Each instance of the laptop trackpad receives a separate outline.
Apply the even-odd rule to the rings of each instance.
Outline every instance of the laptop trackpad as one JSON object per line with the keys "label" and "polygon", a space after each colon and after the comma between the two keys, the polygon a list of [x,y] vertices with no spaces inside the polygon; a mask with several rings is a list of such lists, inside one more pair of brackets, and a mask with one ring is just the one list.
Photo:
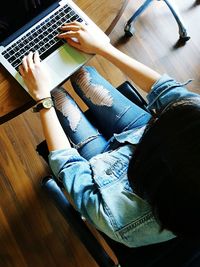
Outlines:
{"label": "laptop trackpad", "polygon": [[56,51],[45,60],[43,61],[45,65],[47,65],[53,84],[57,84],[54,87],[58,85],[62,81],[66,80],[69,76],[86,62],[91,56],[83,53],[69,46],[69,45],[65,44]]}

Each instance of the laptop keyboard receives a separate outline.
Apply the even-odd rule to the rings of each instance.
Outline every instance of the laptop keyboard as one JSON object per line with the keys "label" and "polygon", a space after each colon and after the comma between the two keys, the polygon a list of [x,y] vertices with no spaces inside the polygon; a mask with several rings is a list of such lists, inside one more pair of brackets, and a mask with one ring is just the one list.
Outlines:
{"label": "laptop keyboard", "polygon": [[28,54],[29,50],[33,52],[37,50],[39,53],[42,60],[45,58],[62,45],[64,41],[60,39],[56,38],[56,37],[60,32],[59,28],[64,24],[76,20],[82,23],[83,19],[78,16],[69,6],[65,5],[65,6],[61,8],[31,31],[29,32],[7,49],[3,51],[2,55],[6,58],[13,67],[17,70],[22,61],[23,57]]}

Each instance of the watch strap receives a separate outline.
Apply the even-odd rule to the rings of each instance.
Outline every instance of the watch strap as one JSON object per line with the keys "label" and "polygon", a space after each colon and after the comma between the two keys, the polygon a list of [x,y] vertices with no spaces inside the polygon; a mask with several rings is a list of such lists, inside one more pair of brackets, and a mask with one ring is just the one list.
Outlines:
{"label": "watch strap", "polygon": [[[54,106],[53,102],[51,97],[46,97],[48,98],[44,98],[38,101],[39,103],[36,104],[32,109],[32,111],[35,112],[33,113],[38,112],[44,108],[47,109],[49,109]],[[48,107],[45,107],[44,104],[45,100],[46,102],[47,100],[51,101],[50,104],[52,104]]]}

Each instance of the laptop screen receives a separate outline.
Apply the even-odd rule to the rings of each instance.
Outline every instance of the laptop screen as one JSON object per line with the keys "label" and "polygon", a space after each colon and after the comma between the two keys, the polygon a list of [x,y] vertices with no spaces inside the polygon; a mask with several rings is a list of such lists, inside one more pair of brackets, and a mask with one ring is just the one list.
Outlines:
{"label": "laptop screen", "polygon": [[54,3],[58,2],[58,0],[1,0],[4,2],[1,4],[0,11],[0,43],[3,41],[19,29],[29,22],[47,8]]}

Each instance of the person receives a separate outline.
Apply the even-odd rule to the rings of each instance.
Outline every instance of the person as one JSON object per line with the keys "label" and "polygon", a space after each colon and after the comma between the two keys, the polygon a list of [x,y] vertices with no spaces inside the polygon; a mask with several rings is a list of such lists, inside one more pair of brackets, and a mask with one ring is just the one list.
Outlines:
{"label": "person", "polygon": [[200,144],[199,140],[200,132],[200,96],[187,90],[184,84],[177,82],[166,74],[162,75],[139,62],[126,55],[114,47],[107,38],[96,36],[89,25],[83,25],[78,22],[70,22],[61,28],[62,32],[58,37],[66,40],[68,44],[84,52],[91,54],[97,54],[105,58],[115,65],[133,80],[136,85],[148,93],[148,110],[156,110],[156,118],[133,103],[121,94],[92,67],[86,65],[72,75],[71,82],[76,92],[88,106],[94,118],[95,125],[91,123],[69,95],[65,89],[59,88],[50,91],[50,78],[40,59],[38,52],[31,52],[23,58],[22,64],[19,69],[30,93],[38,104],[49,98],[53,99],[54,106],[40,109],[40,116],[49,151],[49,163],[54,174],[62,183],[76,208],[91,224],[114,240],[130,247],[138,247],[170,240],[177,236],[192,237],[199,237],[200,213]]}

